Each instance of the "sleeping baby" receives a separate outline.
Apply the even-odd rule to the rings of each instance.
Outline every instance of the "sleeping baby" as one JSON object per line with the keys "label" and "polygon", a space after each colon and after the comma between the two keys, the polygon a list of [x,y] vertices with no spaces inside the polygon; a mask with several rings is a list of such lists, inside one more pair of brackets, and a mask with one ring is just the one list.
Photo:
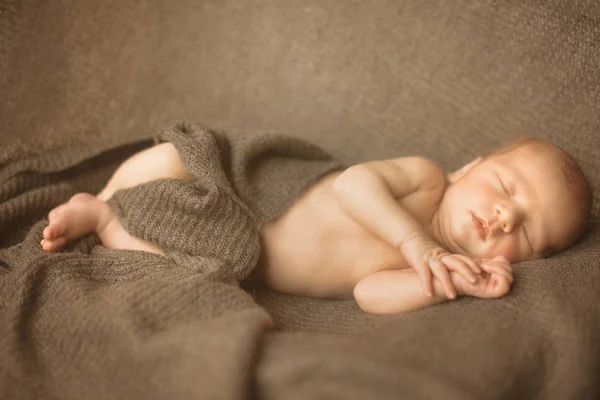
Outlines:
{"label": "sleeping baby", "polygon": [[[435,162],[421,157],[406,157],[366,162],[326,174],[302,193],[282,215],[261,227],[261,256],[250,277],[280,292],[327,298],[354,298],[365,312],[378,314],[390,314],[416,310],[464,295],[486,298],[497,298],[507,293],[513,281],[511,263],[541,258],[572,245],[585,231],[592,204],[591,189],[581,170],[568,154],[554,145],[538,139],[520,139],[484,157],[478,157],[458,170],[445,175]],[[156,145],[134,155],[123,163],[98,195],[80,193],[48,213],[49,224],[43,231],[42,248],[49,252],[59,251],[67,242],[92,232],[96,233],[107,248],[139,250],[164,254],[158,245],[130,235],[124,228],[107,202],[116,191],[161,178],[171,178],[191,181],[195,178],[185,169],[173,144],[167,142]]]}

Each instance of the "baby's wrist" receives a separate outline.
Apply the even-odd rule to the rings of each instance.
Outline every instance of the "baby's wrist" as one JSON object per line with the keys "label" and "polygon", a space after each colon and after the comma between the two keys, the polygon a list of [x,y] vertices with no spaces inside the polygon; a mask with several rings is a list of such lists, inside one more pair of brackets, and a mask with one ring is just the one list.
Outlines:
{"label": "baby's wrist", "polygon": [[461,277],[457,272],[451,271],[449,273],[452,282],[456,291],[457,296],[463,296],[467,294],[464,287],[464,282],[465,284],[464,278]]}
{"label": "baby's wrist", "polygon": [[421,239],[430,239],[428,234],[423,230],[422,229],[418,229],[411,232],[406,235],[405,236],[405,237],[400,240],[396,247],[400,250],[403,251],[406,247],[408,245]]}

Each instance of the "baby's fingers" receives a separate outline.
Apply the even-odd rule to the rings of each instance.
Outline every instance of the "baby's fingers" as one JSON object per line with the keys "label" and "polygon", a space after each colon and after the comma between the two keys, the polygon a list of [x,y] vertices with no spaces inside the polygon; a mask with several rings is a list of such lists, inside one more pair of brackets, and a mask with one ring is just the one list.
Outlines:
{"label": "baby's fingers", "polygon": [[481,267],[485,271],[490,274],[494,274],[502,276],[506,278],[509,284],[513,282],[514,278],[513,277],[512,271],[501,264],[495,263],[481,263]]}
{"label": "baby's fingers", "polygon": [[467,256],[460,254],[454,254],[453,256],[460,259],[468,265],[475,274],[479,274],[481,273],[481,269],[477,262],[476,262],[471,258]]}
{"label": "baby's fingers", "polygon": [[422,264],[415,268],[415,269],[421,280],[422,287],[424,292],[430,297],[433,295],[432,274],[431,270],[427,264]]}
{"label": "baby's fingers", "polygon": [[447,255],[440,259],[445,266],[450,270],[456,272],[462,276],[465,280],[471,283],[475,283],[477,281],[477,277],[475,274],[463,260],[458,258],[454,255]]}
{"label": "baby's fingers", "polygon": [[511,282],[513,281],[508,279],[504,276],[496,276],[493,280],[493,286],[492,290],[490,294],[493,297],[500,297],[506,294],[510,290]]}
{"label": "baby's fingers", "polygon": [[432,258],[429,263],[432,272],[435,277],[439,280],[443,287],[447,297],[450,299],[456,298],[456,294],[454,286],[452,282],[448,271],[443,263],[438,259]]}
{"label": "baby's fingers", "polygon": [[503,263],[510,264],[507,258],[506,257],[502,255],[499,255],[494,257],[489,261],[498,261]]}

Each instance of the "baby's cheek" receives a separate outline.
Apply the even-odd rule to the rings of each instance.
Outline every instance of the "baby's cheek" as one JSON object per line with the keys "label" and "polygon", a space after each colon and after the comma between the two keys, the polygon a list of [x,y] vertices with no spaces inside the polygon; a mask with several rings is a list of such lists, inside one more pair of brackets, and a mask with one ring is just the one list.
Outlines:
{"label": "baby's cheek", "polygon": [[499,253],[495,255],[502,255],[507,258],[510,262],[514,262],[518,259],[519,251],[518,247],[514,242],[510,241],[506,241],[502,243],[501,244],[498,249]]}

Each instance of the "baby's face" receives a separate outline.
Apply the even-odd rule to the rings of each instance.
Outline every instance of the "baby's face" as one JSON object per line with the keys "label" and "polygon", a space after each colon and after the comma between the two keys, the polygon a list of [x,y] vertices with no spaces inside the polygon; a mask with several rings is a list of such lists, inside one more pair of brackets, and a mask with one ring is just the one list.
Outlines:
{"label": "baby's face", "polygon": [[544,257],[548,247],[562,248],[570,244],[581,221],[576,220],[574,209],[577,205],[568,190],[556,158],[549,152],[542,152],[529,148],[517,148],[506,153],[475,161],[462,176],[449,174],[450,183],[440,204],[440,230],[452,251],[461,254],[467,254],[474,258],[488,258],[503,254],[511,262]]}

